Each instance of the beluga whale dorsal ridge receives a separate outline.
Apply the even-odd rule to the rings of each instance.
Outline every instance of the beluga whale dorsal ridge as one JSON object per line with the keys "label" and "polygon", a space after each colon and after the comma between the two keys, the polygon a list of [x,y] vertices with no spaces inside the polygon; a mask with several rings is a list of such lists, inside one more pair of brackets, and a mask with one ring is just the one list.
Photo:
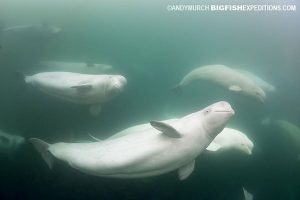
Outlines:
{"label": "beluga whale dorsal ridge", "polygon": [[231,68],[224,65],[208,65],[206,66],[199,67],[186,74],[180,82],[174,89],[176,91],[180,91],[186,86],[197,80],[205,80],[216,83],[216,84],[221,86],[231,91],[243,94],[254,98],[263,103],[266,98],[266,94],[255,82],[245,75]]}
{"label": "beluga whale dorsal ridge", "polygon": [[[225,102],[218,102],[199,111],[169,122],[163,121],[164,122],[151,121],[151,128],[140,132],[137,134],[126,134],[121,137],[118,137],[91,143],[61,143],[49,144],[39,139],[33,138],[29,139],[50,167],[52,165],[53,157],[64,161],[74,168],[84,173],[97,176],[121,178],[134,178],[154,176],[177,170],[180,180],[186,179],[193,171],[195,163],[195,159],[200,155],[216,136],[220,133],[234,113],[229,103]],[[137,131],[137,129],[129,129],[126,131]]]}
{"label": "beluga whale dorsal ridge", "polygon": [[78,104],[89,105],[91,114],[96,115],[101,111],[101,105],[106,102],[114,98],[118,94],[123,91],[127,83],[126,78],[120,75],[95,75],[85,74],[66,72],[45,72],[23,77],[26,83],[31,85],[41,91],[47,94],[61,99],[67,101]]}

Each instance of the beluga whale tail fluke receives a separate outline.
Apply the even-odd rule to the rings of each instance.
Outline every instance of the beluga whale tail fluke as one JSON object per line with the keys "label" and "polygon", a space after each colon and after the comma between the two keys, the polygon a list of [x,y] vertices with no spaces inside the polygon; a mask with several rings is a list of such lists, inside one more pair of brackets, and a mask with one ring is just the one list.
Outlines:
{"label": "beluga whale tail fluke", "polygon": [[234,115],[234,111],[231,107],[229,103],[222,101],[213,104],[199,111],[187,115],[181,118],[175,120],[153,121],[149,123],[130,127],[116,134],[118,137],[111,137],[105,140],[85,143],[60,143],[48,144],[40,139],[32,138],[30,140],[50,168],[52,167],[52,156],[67,163],[73,168],[84,173],[96,176],[118,178],[140,178],[160,175],[176,170],[180,180],[184,180],[192,174],[195,164],[195,160],[224,128],[230,118]]}
{"label": "beluga whale tail fluke", "polygon": [[54,168],[53,167],[53,156],[51,154],[48,149],[50,145],[50,144],[47,143],[42,140],[35,138],[30,138],[29,140],[33,145],[35,148],[41,155],[43,159],[47,164],[50,169]]}

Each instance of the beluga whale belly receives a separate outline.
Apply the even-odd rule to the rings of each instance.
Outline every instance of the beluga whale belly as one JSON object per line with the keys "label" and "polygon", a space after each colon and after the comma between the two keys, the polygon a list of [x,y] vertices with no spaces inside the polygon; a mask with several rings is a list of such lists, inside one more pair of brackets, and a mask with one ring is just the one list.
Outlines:
{"label": "beluga whale belly", "polygon": [[[185,116],[175,121],[165,122],[153,121],[149,122],[152,128],[146,131],[142,131],[138,134],[127,134],[121,137],[114,138],[101,141],[88,143],[61,143],[49,144],[39,139],[31,138],[30,141],[41,155],[51,169],[53,163],[53,156],[67,163],[72,167],[87,174],[104,177],[127,178],[134,178],[154,176],[177,170],[180,180],[186,179],[193,171],[196,159],[211,142],[222,130],[230,118],[234,115],[234,111],[227,102],[217,102],[200,111]],[[131,129],[133,132],[137,129]]]}
{"label": "beluga whale belly", "polygon": [[186,75],[184,77],[181,81],[174,89],[177,91],[181,90],[186,86],[198,80],[205,80],[216,83],[216,84],[221,86],[231,91],[241,93],[248,96],[255,98],[259,101],[264,102],[266,95],[264,91],[252,80],[247,76],[240,72],[224,65],[208,65],[206,66],[198,67],[190,72]]}
{"label": "beluga whale belly", "polygon": [[126,78],[120,75],[93,75],[76,73],[66,72],[45,72],[23,77],[26,83],[31,85],[41,91],[47,94],[73,103],[80,104],[89,105],[91,114],[96,115],[101,111],[101,105],[115,97],[118,94],[123,91],[127,83]]}

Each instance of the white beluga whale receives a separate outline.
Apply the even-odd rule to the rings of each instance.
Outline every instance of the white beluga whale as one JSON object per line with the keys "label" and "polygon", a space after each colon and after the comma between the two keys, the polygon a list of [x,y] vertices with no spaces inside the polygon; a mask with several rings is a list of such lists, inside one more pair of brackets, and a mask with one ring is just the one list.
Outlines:
{"label": "white beluga whale", "polygon": [[31,85],[41,91],[47,94],[73,103],[87,105],[90,107],[91,114],[96,115],[101,111],[101,105],[106,102],[110,100],[123,91],[127,83],[126,78],[120,75],[93,75],[76,73],[66,72],[43,72],[29,76],[25,76],[24,79],[26,83]]}
{"label": "white beluga whale", "polygon": [[22,136],[9,134],[4,132],[5,131],[0,130],[0,152],[3,153],[12,153],[16,151],[25,141],[25,140]]}
{"label": "white beluga whale", "polygon": [[245,75],[235,70],[224,65],[208,65],[206,66],[199,67],[193,70],[186,75],[184,77],[181,81],[174,89],[178,91],[195,81],[200,80],[205,80],[213,82],[231,91],[240,93],[254,98],[263,103],[266,98],[266,94],[255,82]]}
{"label": "white beluga whale", "polygon": [[52,61],[42,61],[38,63],[40,64],[39,65],[45,69],[53,71],[76,72],[75,73],[97,74],[106,73],[112,71],[113,67],[110,65],[95,63],[72,62]]}
{"label": "white beluga whale", "polygon": [[223,151],[231,149],[237,150],[246,154],[250,155],[252,154],[253,146],[254,146],[252,141],[245,134],[238,130],[230,128],[224,128],[222,132],[216,136],[216,138],[210,144],[206,149],[210,151]]}
{"label": "white beluga whale", "polygon": [[238,69],[239,72],[245,75],[255,82],[258,86],[262,88],[265,92],[272,92],[276,90],[275,86],[272,85],[256,75],[246,70]]}
{"label": "white beluga whale", "polygon": [[97,176],[121,178],[134,178],[154,176],[177,170],[180,180],[185,180],[194,170],[195,160],[226,125],[230,118],[234,115],[234,111],[227,102],[217,102],[200,111],[185,116],[173,122],[168,123],[156,121],[150,121],[152,127],[150,130],[142,131],[138,134],[127,134],[122,137],[89,143],[62,143],[48,144],[39,139],[34,138],[29,139],[51,169],[53,163],[53,156],[67,163],[72,167],[84,173]]}

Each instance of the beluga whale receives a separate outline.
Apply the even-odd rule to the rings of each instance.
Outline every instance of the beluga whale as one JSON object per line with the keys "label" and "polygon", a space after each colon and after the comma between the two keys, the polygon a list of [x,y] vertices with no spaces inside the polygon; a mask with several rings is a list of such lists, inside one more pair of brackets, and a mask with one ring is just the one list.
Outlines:
{"label": "beluga whale", "polygon": [[21,37],[32,38],[38,39],[43,38],[49,38],[57,35],[62,32],[62,28],[52,25],[50,25],[46,23],[41,23],[39,24],[34,24],[18,25],[6,27],[2,29],[3,33]]}
{"label": "beluga whale", "polygon": [[[172,171],[177,170],[180,181],[186,179],[194,171],[195,160],[205,149],[218,134],[223,130],[230,118],[234,115],[234,111],[229,103],[222,101],[213,104],[199,111],[187,115],[175,121],[166,122],[158,121],[150,121],[151,129],[142,131],[138,134],[127,134],[121,137],[94,142],[84,143],[61,143],[49,144],[37,138],[31,138],[30,141],[41,155],[51,169],[53,165],[53,157],[54,157],[67,163],[72,167],[84,173],[102,177],[127,178],[137,178],[161,175]],[[131,130],[136,132],[136,129]]]}
{"label": "beluga whale", "polygon": [[252,97],[260,102],[264,102],[266,98],[266,95],[262,88],[261,88],[251,79],[247,76],[235,69],[228,67],[224,65],[209,65],[205,66],[199,67],[186,74],[180,82],[174,89],[176,91],[181,91],[185,87],[195,81],[200,80],[206,80],[212,82],[225,88],[231,91],[243,94]]}
{"label": "beluga whale", "polygon": [[68,72],[42,72],[44,73],[39,73],[29,76],[25,76],[23,77],[26,83],[31,85],[41,91],[47,94],[72,103],[79,104],[88,105],[91,115],[97,115],[101,110],[101,105],[105,102],[109,101],[123,91],[127,83],[126,78],[120,75],[96,75],[84,74]]}

